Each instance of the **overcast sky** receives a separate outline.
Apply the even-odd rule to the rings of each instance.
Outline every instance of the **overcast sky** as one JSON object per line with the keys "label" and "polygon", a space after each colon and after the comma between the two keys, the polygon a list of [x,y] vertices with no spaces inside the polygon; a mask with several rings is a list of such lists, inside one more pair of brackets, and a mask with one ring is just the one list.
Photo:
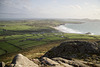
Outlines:
{"label": "overcast sky", "polygon": [[100,0],[0,0],[0,18],[79,18],[79,19],[83,18],[96,19],[100,19]]}

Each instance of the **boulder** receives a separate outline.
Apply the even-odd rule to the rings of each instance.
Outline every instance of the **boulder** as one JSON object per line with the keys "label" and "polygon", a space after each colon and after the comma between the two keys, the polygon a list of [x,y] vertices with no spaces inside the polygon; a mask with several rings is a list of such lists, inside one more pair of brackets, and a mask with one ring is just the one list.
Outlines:
{"label": "boulder", "polygon": [[41,60],[42,63],[47,65],[54,66],[59,65],[59,62],[58,64],[55,60],[54,62],[53,60],[46,57],[43,57]]}
{"label": "boulder", "polygon": [[0,67],[5,67],[5,63],[4,62],[0,62]]}
{"label": "boulder", "polygon": [[99,54],[100,50],[99,52],[99,48],[100,48],[98,44],[94,42],[80,41],[69,41],[61,43],[59,46],[53,48],[47,52],[45,54],[43,57],[47,57],[51,58],[56,57],[60,57],[71,58],[75,58],[81,56],[81,57],[85,55],[85,56],[89,56],[91,54]]}
{"label": "boulder", "polygon": [[19,54],[15,56],[10,66],[11,67],[40,67],[38,65],[31,61],[26,57],[21,54]]}

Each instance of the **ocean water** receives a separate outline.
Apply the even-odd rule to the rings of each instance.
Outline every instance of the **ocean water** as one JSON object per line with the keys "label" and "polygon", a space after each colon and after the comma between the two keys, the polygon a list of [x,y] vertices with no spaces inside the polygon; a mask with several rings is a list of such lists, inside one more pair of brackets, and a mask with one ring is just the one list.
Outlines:
{"label": "ocean water", "polygon": [[100,35],[100,22],[83,22],[85,23],[77,24],[69,24],[61,25],[60,28],[62,27],[63,29],[62,30],[66,33],[75,33],[84,34],[88,32],[90,32],[95,35]]}

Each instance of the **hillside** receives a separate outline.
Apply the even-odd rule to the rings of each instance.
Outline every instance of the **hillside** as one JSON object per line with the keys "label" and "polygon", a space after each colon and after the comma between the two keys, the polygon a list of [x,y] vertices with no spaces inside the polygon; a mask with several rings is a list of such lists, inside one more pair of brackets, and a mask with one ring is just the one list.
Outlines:
{"label": "hillside", "polygon": [[[0,62],[4,61],[7,64],[11,63],[11,61],[16,54],[21,53],[31,59],[32,58],[37,58],[41,56],[47,52],[47,51],[55,46],[58,46],[61,42],[75,40],[93,41],[99,41],[100,37],[99,35],[91,35],[81,34],[77,34],[63,33],[58,31],[51,27],[53,27],[57,26],[67,23],[81,23],[79,22],[71,22],[67,21],[53,20],[26,20],[22,21],[1,21],[0,24]],[[31,54],[34,52],[36,54]]]}

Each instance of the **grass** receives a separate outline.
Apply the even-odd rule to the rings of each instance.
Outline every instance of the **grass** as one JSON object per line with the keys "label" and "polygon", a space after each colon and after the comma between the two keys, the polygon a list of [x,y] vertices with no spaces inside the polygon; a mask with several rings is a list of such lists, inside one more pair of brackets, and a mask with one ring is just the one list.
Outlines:
{"label": "grass", "polygon": [[4,50],[0,49],[0,55],[2,55],[6,53]]}
{"label": "grass", "polygon": [[14,52],[20,50],[18,48],[14,47],[14,46],[4,42],[0,42],[0,48],[1,48],[7,51],[7,53],[9,53]]}
{"label": "grass", "polygon": [[47,43],[42,41],[36,42],[38,41],[33,41],[32,43],[28,43],[27,45],[25,45],[24,44],[20,46],[25,49],[26,48],[35,46],[45,44]]}
{"label": "grass", "polygon": [[32,27],[24,25],[12,25],[14,26],[9,26],[3,27],[1,28],[8,30],[28,30],[32,28]]}

